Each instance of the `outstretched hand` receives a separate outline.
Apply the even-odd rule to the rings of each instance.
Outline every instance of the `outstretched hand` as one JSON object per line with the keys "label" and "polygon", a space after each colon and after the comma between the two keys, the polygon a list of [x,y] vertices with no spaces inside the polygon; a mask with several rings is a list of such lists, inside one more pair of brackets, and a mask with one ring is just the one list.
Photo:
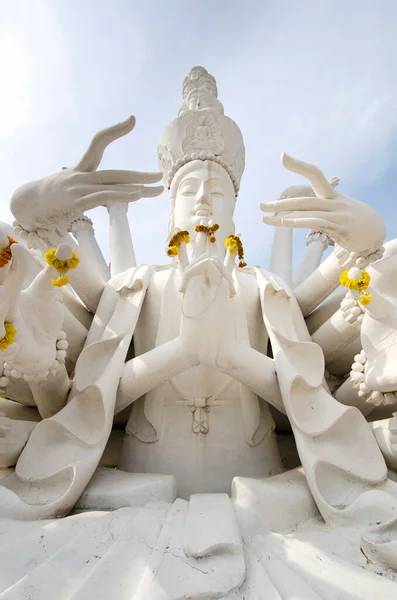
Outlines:
{"label": "outstretched hand", "polygon": [[124,170],[108,170],[96,171],[102,159],[104,151],[109,144],[132,131],[135,125],[135,119],[132,115],[125,121],[102,130],[95,135],[84,155],[75,167],[69,168],[37,181],[26,184],[17,189],[11,200],[10,207],[17,221],[27,230],[32,231],[41,228],[67,227],[75,219],[79,217],[85,212],[98,206],[121,202],[128,203],[143,197],[155,197],[163,192],[164,186],[146,187],[146,185],[161,181],[162,173],[147,173]]}
{"label": "outstretched hand", "polygon": [[342,194],[329,183],[321,171],[315,166],[295,159],[283,153],[281,162],[287,169],[305,176],[311,183],[315,196],[291,198],[260,204],[261,210],[266,213],[271,212],[284,213],[261,217],[264,223],[276,226],[285,226],[293,228],[307,228],[326,233],[339,245],[347,250],[364,254],[369,254],[376,251],[383,243],[386,231],[383,221],[376,211],[368,205],[355,199]]}

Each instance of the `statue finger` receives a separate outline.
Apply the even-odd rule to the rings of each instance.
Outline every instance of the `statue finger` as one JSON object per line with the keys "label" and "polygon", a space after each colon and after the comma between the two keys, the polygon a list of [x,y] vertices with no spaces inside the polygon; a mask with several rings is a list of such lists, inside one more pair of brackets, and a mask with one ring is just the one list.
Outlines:
{"label": "statue finger", "polygon": [[75,201],[76,212],[80,214],[84,212],[100,206],[105,206],[109,204],[120,203],[127,203],[135,201],[142,197],[142,190],[136,190],[138,191],[130,192],[102,191],[87,195]]}
{"label": "statue finger", "polygon": [[186,244],[182,243],[179,248],[178,259],[178,263],[181,274],[182,273],[189,267],[189,260],[188,258]]}
{"label": "statue finger", "polygon": [[103,184],[150,184],[159,182],[162,178],[162,172],[142,172],[123,170],[102,170],[90,173],[87,177],[90,179],[90,183]]}
{"label": "statue finger", "polygon": [[135,126],[135,116],[130,116],[129,118],[122,122],[99,131],[92,140],[87,150],[75,168],[79,171],[87,172],[96,170],[102,159],[104,151],[108,145],[117,139],[129,133]]}
{"label": "statue finger", "polygon": [[129,193],[138,191],[142,191],[144,187],[143,185],[125,184],[111,184],[107,185],[93,184],[84,184],[80,185],[72,186],[69,190],[74,198],[78,199],[95,193],[104,192],[118,192]]}
{"label": "statue finger", "polygon": [[320,218],[301,217],[293,218],[283,215],[285,216],[266,217],[261,217],[264,223],[276,226],[284,226],[294,228],[300,228],[313,229],[333,235],[340,232],[340,227],[336,224],[324,219]]}
{"label": "statue finger", "polygon": [[[208,235],[206,231],[197,231],[196,241],[193,248],[192,259],[195,260],[199,259],[203,255],[207,252],[207,248],[209,244],[209,240]],[[202,218],[200,220],[200,224],[207,228],[208,224],[208,218]]]}
{"label": "statue finger", "polygon": [[265,212],[280,212],[292,210],[312,210],[333,211],[338,205],[332,201],[326,199],[314,197],[298,197],[296,198],[291,198],[265,203],[260,203],[261,210]]}
{"label": "statue finger", "polygon": [[62,243],[66,241],[68,243],[73,243],[68,232],[62,232],[57,229],[53,230],[48,228],[45,232],[45,237],[48,241],[52,247],[58,247]]}
{"label": "statue finger", "polygon": [[336,198],[337,193],[319,168],[314,165],[295,159],[284,153],[281,156],[281,160],[284,167],[293,172],[295,172],[304,176],[309,180],[316,195],[320,197],[331,199]]}
{"label": "statue finger", "polygon": [[164,190],[164,186],[158,186],[150,187],[142,186],[141,194],[143,198],[144,197],[149,198],[156,197],[162,194]]}
{"label": "statue finger", "polygon": [[263,221],[269,224],[277,225],[278,224],[285,225],[287,221],[304,219],[304,220],[311,219],[318,219],[331,224],[339,225],[345,223],[345,216],[341,213],[335,213],[320,211],[293,211],[291,212],[266,216],[262,217]]}

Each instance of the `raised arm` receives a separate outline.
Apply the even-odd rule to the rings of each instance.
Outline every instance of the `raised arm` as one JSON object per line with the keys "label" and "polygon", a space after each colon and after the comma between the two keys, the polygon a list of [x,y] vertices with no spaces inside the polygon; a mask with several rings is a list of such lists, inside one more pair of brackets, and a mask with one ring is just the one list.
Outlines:
{"label": "raised arm", "polygon": [[[113,233],[126,225],[121,219],[116,217],[113,207],[121,204],[125,206],[141,198],[158,196],[163,190],[163,186],[147,187],[147,184],[157,183],[161,178],[161,173],[146,173],[123,170],[97,170],[107,146],[117,139],[129,133],[134,127],[136,119],[132,116],[125,121],[102,130],[95,135],[83,156],[76,166],[66,169],[42,179],[24,185],[17,189],[11,200],[11,210],[16,219],[15,226],[20,236],[25,239],[29,247],[39,248],[43,253],[50,248],[66,242],[79,253],[81,260],[80,268],[70,276],[70,283],[90,311],[95,312],[106,281],[106,275],[99,249],[93,240],[87,240],[87,235],[93,234],[93,230],[83,233],[77,223],[87,211],[99,206],[107,206],[110,213],[111,229]],[[131,252],[122,254],[129,257],[129,264],[123,264],[123,269],[134,266],[133,256]],[[80,243],[78,246],[67,232],[72,231]],[[116,252],[114,244],[111,243],[112,255]],[[125,239],[124,248],[129,240]]]}

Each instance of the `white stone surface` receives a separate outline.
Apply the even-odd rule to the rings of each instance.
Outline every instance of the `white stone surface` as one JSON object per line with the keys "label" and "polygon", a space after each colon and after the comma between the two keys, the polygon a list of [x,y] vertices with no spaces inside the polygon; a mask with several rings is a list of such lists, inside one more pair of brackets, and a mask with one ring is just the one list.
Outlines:
{"label": "white stone surface", "polygon": [[198,559],[207,557],[213,554],[223,552],[242,555],[242,544],[237,521],[229,497],[225,494],[195,494],[190,497],[189,508],[186,521],[184,539],[184,551],[187,556]]}
{"label": "white stone surface", "polygon": [[[182,500],[171,503],[152,501],[141,507],[125,508],[110,512],[97,511],[80,513],[60,520],[25,522],[0,520],[0,597],[6,599],[69,600],[109,599],[116,593],[119,600],[165,600],[226,598],[230,600],[279,600],[301,598],[308,600],[374,600],[394,600],[397,583],[393,572],[382,568],[365,556],[356,530],[349,528],[329,528],[316,517],[301,515],[303,520],[289,520],[293,497],[302,498],[303,478],[295,472],[257,483],[266,485],[269,498],[263,493],[260,499],[262,510],[267,512],[277,503],[277,513],[286,516],[285,522],[272,523],[272,529],[248,532],[243,511],[236,511],[241,534],[236,531],[236,519],[227,496],[201,495],[189,503]],[[186,538],[203,539],[201,530],[206,520],[214,531],[207,531],[217,542],[212,551],[207,547],[205,558],[194,558],[185,552]],[[218,508],[224,509],[219,526],[212,518],[219,498]],[[248,511],[257,506],[257,498],[252,494],[245,507]]]}
{"label": "white stone surface", "polygon": [[[226,237],[235,233],[233,215],[244,164],[244,143],[238,126],[223,113],[214,78],[202,67],[194,67],[183,83],[183,102],[177,119],[165,129],[158,151],[161,173],[97,170],[106,146],[134,128],[134,117],[98,133],[77,166],[18,188],[11,201],[18,235],[27,247],[12,245],[11,258],[0,269],[0,339],[7,320],[17,324],[17,341],[0,351],[1,384],[12,391],[12,399],[37,406],[38,424],[6,412],[3,418],[0,465],[17,467],[3,472],[0,481],[0,598],[133,598],[137,600],[316,598],[351,600],[396,597],[397,545],[397,483],[386,467],[395,468],[394,425],[382,423],[371,429],[360,411],[349,380],[339,392],[343,405],[334,398],[325,381],[325,367],[339,357],[340,380],[352,370],[351,381],[361,377],[359,398],[369,390],[387,399],[396,389],[396,243],[383,247],[385,224],[373,208],[337,191],[318,168],[283,154],[284,167],[307,178],[311,185],[293,186],[277,202],[261,203],[265,223],[289,228],[275,237],[279,262],[290,280],[292,228],[313,229],[324,247],[325,235],[338,244],[321,265],[319,248],[305,256],[295,294],[278,275],[244,265],[241,244],[238,258],[224,247]],[[188,231],[190,243],[176,241],[178,252],[169,265],[136,265],[126,212],[129,202],[161,194],[162,186],[149,187],[162,177],[168,186],[171,210],[167,243],[180,231]],[[355,266],[357,271],[370,265],[372,303],[361,309],[354,294],[318,313],[316,331],[310,336],[304,319],[338,288],[341,271]],[[287,415],[303,467],[284,474],[269,405]],[[80,266],[69,274],[73,292],[55,290],[51,283],[54,274],[41,255],[52,246],[63,260],[74,250],[81,256]],[[108,206],[111,256],[110,275],[84,212],[101,204]],[[116,456],[109,443],[116,412],[126,428],[119,470],[98,468],[104,452]],[[349,353],[360,336],[368,360],[349,364]],[[14,382],[26,377],[30,392]],[[7,236],[2,232],[0,245],[7,248]],[[66,517],[75,508],[84,513]],[[331,391],[339,395],[334,378]]]}
{"label": "white stone surface", "polygon": [[142,506],[152,500],[156,500],[171,503],[177,498],[177,484],[174,475],[160,475],[145,473],[127,473],[119,470],[102,467],[98,467],[90,482],[76,504],[76,510],[114,510],[125,507]]}
{"label": "white stone surface", "polygon": [[[240,521],[243,525],[244,537],[253,537],[259,534],[266,534],[271,531],[283,532],[297,528],[300,523],[306,522],[309,518],[319,517],[318,509],[311,494],[302,468],[297,468],[277,476],[266,479],[259,479],[236,477],[233,482],[232,493],[232,503]],[[283,506],[283,510],[269,510],[269,507],[279,507]]]}

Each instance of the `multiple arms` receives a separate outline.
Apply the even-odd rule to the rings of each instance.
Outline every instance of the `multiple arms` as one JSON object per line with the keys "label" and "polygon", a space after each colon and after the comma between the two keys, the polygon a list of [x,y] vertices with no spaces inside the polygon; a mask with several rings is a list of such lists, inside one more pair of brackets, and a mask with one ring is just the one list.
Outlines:
{"label": "multiple arms", "polygon": [[[146,187],[160,180],[161,174],[111,170],[97,171],[105,149],[113,141],[130,132],[136,120],[132,117],[124,122],[99,132],[93,139],[87,151],[77,165],[36,182],[24,185],[16,191],[11,201],[11,208],[17,220],[17,229],[29,245],[43,250],[66,241],[77,251],[82,251],[81,265],[71,277],[71,283],[90,310],[94,312],[105,285],[103,267],[104,262],[98,255],[98,250],[86,236],[79,247],[66,231],[77,231],[75,223],[82,219],[85,211],[101,205],[107,206],[112,217],[112,206],[125,205],[142,197],[154,197],[163,191],[162,186]],[[248,346],[239,345],[226,333],[234,317],[224,307],[232,305],[227,301],[233,288],[231,276],[232,262],[224,265],[204,252],[190,264],[182,253],[179,266],[183,272],[184,314],[181,333],[173,352],[163,353],[157,349],[156,364],[164,362],[163,368],[159,368],[161,381],[170,370],[180,372],[201,361],[226,373],[252,389],[278,408],[282,407],[272,360]],[[350,267],[357,258],[376,252],[383,242],[385,231],[384,223],[372,208],[335,190],[333,182],[329,183],[320,170],[283,154],[282,160],[285,167],[308,178],[314,192],[303,196],[282,199],[277,202],[260,204],[265,213],[277,211],[277,215],[263,217],[263,222],[277,226],[312,228],[326,234],[338,244],[336,251],[296,288],[296,295],[304,315],[308,315],[331,293],[339,286],[339,275],[343,268]],[[149,352],[144,361],[142,356],[127,364],[121,387],[120,406],[126,405],[137,397],[136,392],[128,394],[132,376],[140,395],[157,383],[147,381],[152,357]],[[346,321],[340,320],[340,327],[333,327],[334,316],[322,325],[324,332],[316,331],[318,341],[327,352],[327,340],[332,339],[333,346],[339,347],[355,338]],[[212,298],[204,312],[196,315],[189,314],[189,307],[198,289]],[[45,304],[54,305],[59,315],[57,324],[49,337],[53,353],[57,352],[56,343],[66,308],[48,300]],[[35,296],[44,277],[41,273],[24,297]],[[9,277],[11,282],[18,265],[18,255],[23,254],[24,248],[16,249]],[[97,273],[90,267],[91,261],[85,261],[84,250],[89,256],[97,255]],[[22,289],[21,274],[18,283],[8,295],[14,299]],[[20,319],[20,340],[26,333],[29,327]],[[4,318],[10,300],[4,296]],[[50,287],[40,298],[54,294]],[[121,258],[114,256],[116,272]],[[183,357],[189,357],[188,364],[179,357],[182,348]],[[97,290],[95,298],[86,290]],[[10,301],[15,311],[18,303]],[[131,245],[131,259],[133,267],[133,250]],[[172,368],[173,359],[179,367]],[[49,366],[40,371],[51,370]]]}

